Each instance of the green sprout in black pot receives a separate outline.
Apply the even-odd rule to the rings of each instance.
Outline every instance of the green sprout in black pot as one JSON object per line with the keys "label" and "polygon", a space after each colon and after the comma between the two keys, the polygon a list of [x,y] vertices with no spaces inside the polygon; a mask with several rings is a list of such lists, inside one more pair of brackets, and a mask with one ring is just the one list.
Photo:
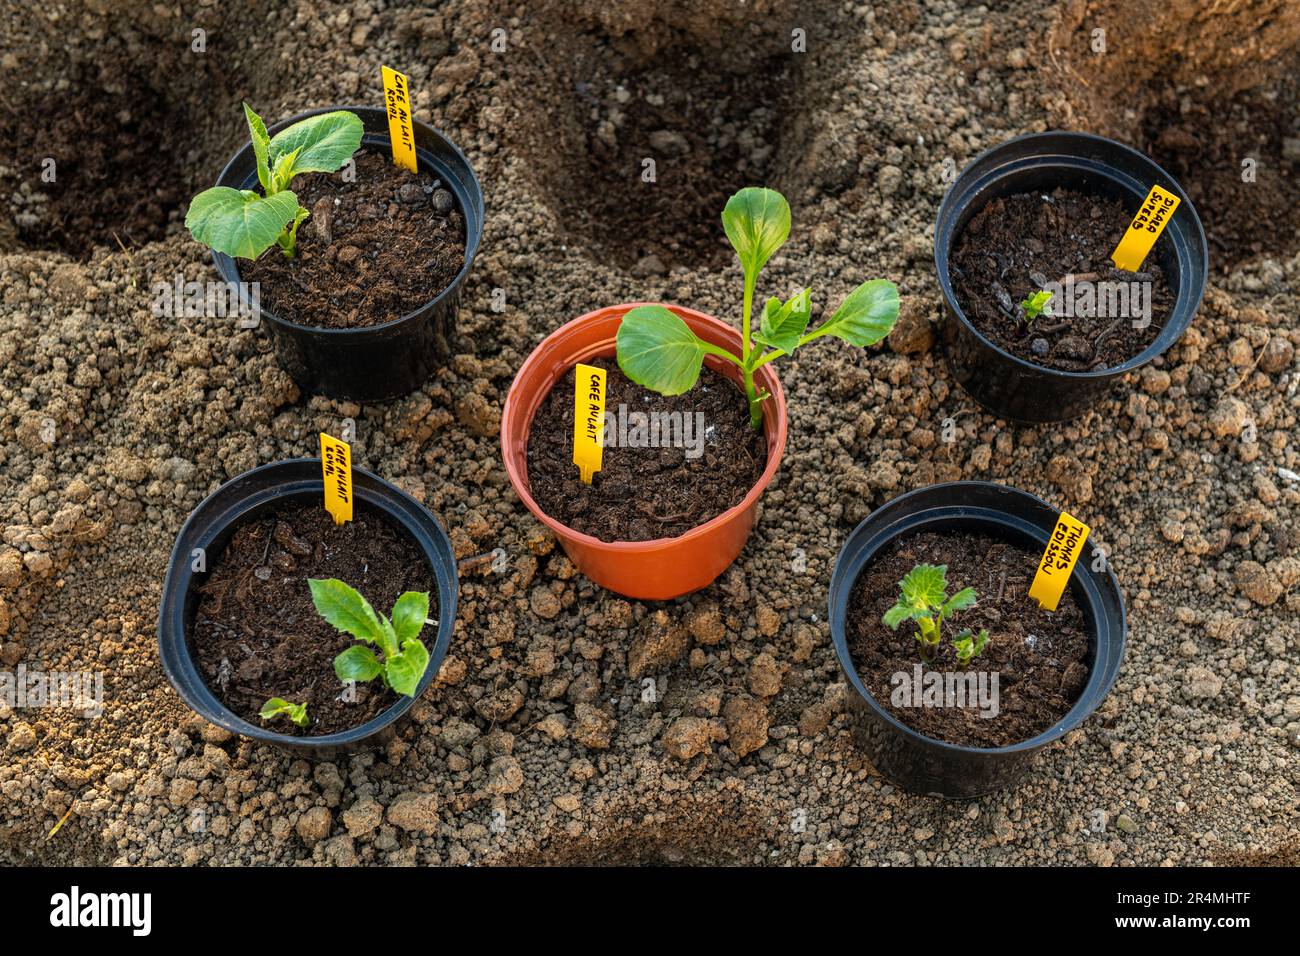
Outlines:
{"label": "green sprout in black pot", "polygon": [[[941,625],[949,617],[974,605],[978,594],[971,586],[947,597],[946,565],[918,564],[900,581],[900,598],[884,615],[881,622],[895,631],[903,621],[911,620],[917,624],[916,638],[920,645],[920,657],[928,663],[933,661],[941,642]],[[977,634],[969,628],[963,628],[952,641],[958,664],[964,667],[985,648],[989,639],[987,629],[981,629]]]}
{"label": "green sprout in black pot", "polygon": [[[394,603],[391,619],[377,613],[357,591],[339,579],[308,579],[313,601],[318,613],[335,628],[366,643],[350,646],[333,660],[335,673],[342,682],[363,682],[379,678],[385,686],[404,696],[413,697],[429,663],[429,651],[417,637],[428,620],[429,592],[405,592]],[[382,655],[381,660],[366,644],[374,645]]]}
{"label": "green sprout in black pot", "polygon": [[307,703],[293,704],[280,697],[271,697],[262,707],[259,713],[259,717],[268,721],[280,716],[286,716],[297,726],[305,728],[310,722],[307,713]]}
{"label": "green sprout in black pot", "polygon": [[781,194],[770,189],[749,187],[732,196],[722,214],[723,227],[740,260],[744,278],[741,356],[698,338],[682,319],[661,305],[640,306],[626,312],[616,337],[617,361],[624,374],[635,383],[666,396],[686,393],[697,383],[705,354],[717,356],[740,367],[749,404],[751,425],[756,429],[762,424],[763,402],[769,395],[756,389],[753,375],[758,368],[828,334],[859,347],[871,346],[889,334],[899,315],[899,296],[895,284],[885,279],[867,280],[851,292],[832,315],[810,332],[811,294],[807,287],[784,302],[773,296],[764,304],[757,333],[752,333],[752,309],[757,280],[762,268],[788,238],[791,222],[789,205]]}
{"label": "green sprout in black pot", "polygon": [[194,239],[216,251],[235,258],[255,259],[275,244],[287,257],[295,256],[297,229],[309,214],[289,188],[295,175],[313,172],[333,172],[345,165],[359,146],[364,131],[362,120],[350,111],[335,111],[308,117],[270,137],[261,118],[245,102],[244,109],[252,141],[261,193],[219,186],[206,190],[192,199],[185,222]]}
{"label": "green sprout in black pot", "polygon": [[1052,297],[1052,293],[1046,290],[1040,290],[1021,302],[1020,307],[1026,326],[1031,325],[1037,317],[1045,311],[1049,302]]}

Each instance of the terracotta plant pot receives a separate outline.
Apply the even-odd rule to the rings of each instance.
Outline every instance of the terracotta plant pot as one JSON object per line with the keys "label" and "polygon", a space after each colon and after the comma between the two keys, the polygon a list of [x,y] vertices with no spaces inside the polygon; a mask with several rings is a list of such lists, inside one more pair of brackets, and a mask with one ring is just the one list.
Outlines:
{"label": "terracotta plant pot", "polygon": [[[774,476],[784,453],[787,429],[786,405],[780,383],[770,364],[755,372],[755,383],[772,394],[765,407],[764,426],[769,458],[763,474],[740,504],[678,537],[635,542],[606,542],[571,529],[544,512],[530,494],[527,460],[528,435],[534,416],[553,387],[575,364],[597,358],[615,358],[616,335],[624,315],[642,302],[599,309],[571,321],[544,339],[524,362],[510,388],[503,411],[501,435],[503,458],[513,487],[527,508],[555,533],[567,555],[584,575],[600,586],[634,599],[667,600],[699,590],[714,581],[739,556],[753,527],[758,500]],[[717,319],[687,308],[667,306],[701,338],[740,355],[741,333]],[[706,355],[705,366],[741,385],[740,371],[734,364]]]}

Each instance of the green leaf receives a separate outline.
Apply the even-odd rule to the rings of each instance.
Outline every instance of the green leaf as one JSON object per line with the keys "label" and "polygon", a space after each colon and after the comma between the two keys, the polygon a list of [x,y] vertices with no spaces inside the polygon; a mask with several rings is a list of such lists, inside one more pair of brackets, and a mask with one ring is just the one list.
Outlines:
{"label": "green leaf", "polygon": [[897,288],[893,282],[883,279],[873,279],[863,283],[850,293],[832,316],[818,327],[814,334],[818,336],[825,334],[833,335],[857,347],[864,347],[882,340],[893,328],[899,314],[899,297]]}
{"label": "green leaf", "polygon": [[882,623],[894,630],[905,620],[911,618],[913,609],[904,604],[899,603],[889,609],[882,617]]}
{"label": "green leaf", "polygon": [[397,639],[402,643],[417,638],[429,615],[429,592],[406,592],[397,599],[392,612],[392,625]]}
{"label": "green leaf", "polygon": [[283,130],[270,140],[269,149],[270,161],[274,164],[282,157],[296,151],[298,155],[293,163],[293,172],[297,174],[311,172],[332,172],[344,165],[360,145],[364,129],[361,119],[351,111],[334,111],[307,118]]}
{"label": "green leaf", "polygon": [[616,338],[617,360],[622,372],[634,382],[666,396],[681,394],[690,390],[698,379],[705,354],[722,352],[697,338],[682,319],[662,305],[638,306],[628,311],[621,322]]}
{"label": "green leaf", "polygon": [[970,628],[963,628],[952,641],[959,665],[964,667],[969,664],[970,660],[979,655],[987,644],[989,637],[987,629],[982,629],[977,636]]}
{"label": "green leaf", "polygon": [[1024,300],[1020,304],[1026,323],[1032,322],[1038,315],[1044,311],[1053,294],[1046,290],[1040,290]]}
{"label": "green leaf", "polygon": [[306,727],[309,722],[307,715],[307,706],[306,702],[299,704],[293,704],[279,697],[273,697],[264,704],[259,712],[259,717],[268,720],[283,714],[300,727]]}
{"label": "green leaf", "polygon": [[740,260],[747,281],[752,283],[759,272],[771,257],[787,240],[790,230],[791,218],[789,204],[779,192],[763,188],[749,187],[739,191],[729,199],[721,217],[725,232]]}
{"label": "green leaf", "polygon": [[353,644],[334,658],[334,671],[341,682],[366,682],[380,675],[383,667],[370,648],[360,644]]}
{"label": "green leaf", "polygon": [[272,193],[278,192],[288,187],[297,171],[294,166],[300,150],[295,150],[277,158],[271,174],[272,189],[268,190]]}
{"label": "green leaf", "polygon": [[946,565],[938,566],[927,564],[919,564],[910,571],[900,583],[902,597],[899,603],[913,609],[921,609],[937,607],[943,602],[946,585]]}
{"label": "green leaf", "polygon": [[269,175],[268,152],[269,137],[264,123],[246,102],[242,104],[246,118],[254,151],[259,182],[264,191],[270,191],[271,180]]}
{"label": "green leaf", "polygon": [[306,208],[299,206],[293,220],[285,232],[281,234],[277,241],[286,255],[292,258],[296,253],[296,235],[299,226],[310,214]]}
{"label": "green leaf", "polygon": [[266,719],[272,718],[288,709],[291,705],[282,698],[274,697],[268,700],[262,707],[259,713],[259,717]]}
{"label": "green leaf", "polygon": [[380,615],[381,629],[381,636],[378,644],[386,658],[398,654],[399,642],[398,637],[392,624],[387,617]]}
{"label": "green leaf", "polygon": [[[309,585],[316,610],[324,619],[338,630],[361,640],[378,644],[382,651],[387,640],[384,623],[364,598],[354,589],[339,579],[309,579]],[[396,643],[390,645],[395,649]]]}
{"label": "green leaf", "polygon": [[941,612],[945,618],[955,612],[964,610],[975,604],[977,599],[977,593],[974,588],[968,587],[959,591],[944,603]]}
{"label": "green leaf", "polygon": [[192,199],[185,222],[195,240],[217,251],[233,257],[255,259],[276,242],[287,223],[293,220],[299,207],[296,196],[291,191],[284,191],[264,198],[251,191],[215,186]]}
{"label": "green leaf", "polygon": [[754,337],[758,343],[779,349],[787,354],[794,351],[807,327],[811,317],[810,289],[806,288],[783,304],[775,297],[767,299],[761,319],[760,330]]}
{"label": "green leaf", "polygon": [[429,654],[424,645],[418,640],[413,639],[403,642],[401,653],[388,657],[385,663],[385,668],[389,684],[394,691],[405,696],[413,697],[429,663]]}

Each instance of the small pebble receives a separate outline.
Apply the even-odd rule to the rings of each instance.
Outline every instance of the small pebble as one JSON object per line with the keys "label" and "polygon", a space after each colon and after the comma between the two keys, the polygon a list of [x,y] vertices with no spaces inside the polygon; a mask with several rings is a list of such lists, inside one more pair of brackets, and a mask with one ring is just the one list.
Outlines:
{"label": "small pebble", "polygon": [[426,199],[424,192],[419,185],[413,182],[407,182],[402,185],[398,192],[398,197],[401,202],[410,205],[422,204]]}

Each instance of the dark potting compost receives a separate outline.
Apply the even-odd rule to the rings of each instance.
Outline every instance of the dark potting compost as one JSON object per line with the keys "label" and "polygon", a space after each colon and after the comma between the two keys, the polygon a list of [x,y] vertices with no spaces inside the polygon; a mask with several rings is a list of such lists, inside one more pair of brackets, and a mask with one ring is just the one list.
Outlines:
{"label": "dark potting compost", "polygon": [[[953,289],[964,314],[981,333],[1007,352],[1040,366],[1075,372],[1095,371],[1118,365],[1144,351],[1157,337],[1176,298],[1156,260],[1156,252],[1171,241],[1163,234],[1137,274],[1116,268],[1109,257],[1131,223],[1133,212],[1122,200],[1057,188],[1050,193],[1021,193],[992,200],[969,220],[956,241],[949,266]],[[1026,323],[1019,305],[1052,282],[1061,286],[1044,312]]]}
{"label": "dark potting compost", "polygon": [[[1028,740],[1050,727],[1068,712],[1088,681],[1088,639],[1085,616],[1068,589],[1055,612],[1044,611],[1028,594],[1040,555],[985,534],[924,532],[892,542],[863,571],[852,589],[846,626],[848,649],[863,684],[882,707],[907,726],[933,739],[973,747],[999,747]],[[942,641],[932,663],[921,664],[915,624],[905,620],[895,632],[882,622],[882,616],[898,601],[900,580],[916,565],[923,563],[947,566],[948,596],[969,585],[978,591],[978,603],[942,622]],[[908,706],[894,701],[894,690],[902,686],[899,673],[913,681],[918,663],[924,672],[998,674],[996,716],[984,716],[994,709],[969,698],[963,706]],[[989,640],[983,651],[964,667],[958,663],[951,641],[961,628],[988,629]]]}
{"label": "dark potting compost", "polygon": [[[768,462],[764,432],[750,428],[746,396],[732,381],[705,367],[695,387],[681,395],[666,397],[635,384],[623,374],[614,360],[596,359],[587,363],[607,370],[605,414],[612,417],[611,435],[626,435],[627,443],[655,440],[650,423],[657,419],[659,448],[605,441],[602,466],[589,487],[581,481],[573,460],[574,369],[568,371],[542,403],[530,427],[528,443],[528,480],[532,496],[546,513],[575,530],[609,542],[654,540],[679,536],[741,503],[762,475]],[[646,415],[644,439],[636,437],[641,415]]]}
{"label": "dark potting compost", "polygon": [[464,264],[466,233],[465,219],[451,190],[446,189],[434,172],[424,169],[413,175],[382,153],[362,148],[355,155],[355,182],[344,181],[343,172],[307,174],[294,182],[299,203],[311,213],[298,229],[298,254],[290,259],[273,247],[252,263],[240,263],[241,281],[259,283],[261,307],[289,322],[322,328],[355,328],[383,324],[397,319],[435,299],[454,279]]}
{"label": "dark potting compost", "polygon": [[[357,641],[322,619],[313,605],[308,578],[337,578],[357,589],[379,613],[388,614],[399,595],[406,591],[430,592],[430,619],[438,618],[438,594],[434,577],[417,545],[401,530],[358,502],[353,521],[337,526],[318,501],[282,507],[247,522],[237,529],[202,586],[190,641],[205,683],[227,708],[249,722],[292,735],[325,735],[365,724],[399,699],[377,679],[355,685],[355,701],[341,700],[344,688],[333,669],[334,658]],[[306,701],[310,725],[304,729],[281,717],[267,724],[257,714],[270,697],[280,697],[295,704]],[[419,637],[431,649],[436,639],[436,627],[429,625]]]}

